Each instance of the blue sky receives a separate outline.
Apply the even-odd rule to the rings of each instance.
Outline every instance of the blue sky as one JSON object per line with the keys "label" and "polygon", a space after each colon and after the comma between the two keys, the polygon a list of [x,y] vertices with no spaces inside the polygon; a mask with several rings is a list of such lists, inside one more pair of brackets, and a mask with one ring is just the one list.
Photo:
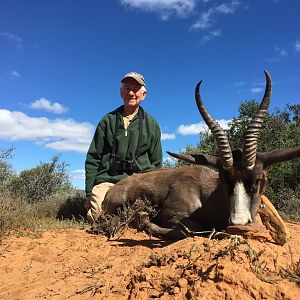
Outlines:
{"label": "blue sky", "polygon": [[201,94],[209,112],[223,125],[238,113],[239,104],[245,100],[262,98],[265,81],[263,70],[269,70],[273,80],[271,110],[276,107],[283,108],[286,103],[300,104],[300,1],[294,0],[219,1],[209,0],[58,0],[49,1],[29,0],[24,1],[2,0],[0,4],[0,149],[15,146],[13,158],[9,161],[17,172],[36,166],[40,162],[48,162],[56,153],[61,153],[61,159],[70,165],[68,169],[75,186],[82,188],[84,184],[84,164],[86,152],[97,124],[103,115],[122,104],[119,92],[121,76],[130,71],[137,71],[145,76],[148,94],[143,104],[144,108],[157,119],[162,131],[162,142],[165,160],[167,157],[165,151],[181,151],[187,144],[196,145],[199,140],[199,132],[205,129],[194,100],[194,89],[198,80],[203,79]]}

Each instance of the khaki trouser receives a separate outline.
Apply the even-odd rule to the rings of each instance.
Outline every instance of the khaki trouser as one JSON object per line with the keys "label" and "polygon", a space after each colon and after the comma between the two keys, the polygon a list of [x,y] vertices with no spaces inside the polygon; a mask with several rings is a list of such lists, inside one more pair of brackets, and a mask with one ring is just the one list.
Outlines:
{"label": "khaki trouser", "polygon": [[94,221],[98,219],[102,210],[101,206],[107,192],[109,188],[113,186],[114,184],[109,182],[105,182],[95,186],[92,190],[92,192],[89,200],[90,200],[91,207],[87,212],[87,220],[89,223],[93,223]]}

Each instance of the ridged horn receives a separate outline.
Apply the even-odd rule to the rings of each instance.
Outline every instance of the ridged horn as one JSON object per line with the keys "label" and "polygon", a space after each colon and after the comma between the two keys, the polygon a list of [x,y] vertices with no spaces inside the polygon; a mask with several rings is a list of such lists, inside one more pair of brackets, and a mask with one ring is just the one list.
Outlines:
{"label": "ridged horn", "polygon": [[243,150],[243,162],[247,169],[253,169],[256,160],[257,142],[259,134],[261,130],[262,124],[270,103],[271,92],[272,88],[271,78],[268,72],[264,71],[266,79],[266,84],[264,96],[257,112],[251,121],[247,128],[244,139]]}
{"label": "ridged horn", "polygon": [[231,148],[227,136],[223,130],[219,125],[210,115],[207,111],[204,105],[200,95],[200,86],[202,82],[203,81],[199,81],[196,86],[195,91],[195,97],[197,106],[200,113],[205,122],[213,134],[216,139],[218,145],[219,155],[220,160],[224,169],[231,169],[233,166],[233,158]]}

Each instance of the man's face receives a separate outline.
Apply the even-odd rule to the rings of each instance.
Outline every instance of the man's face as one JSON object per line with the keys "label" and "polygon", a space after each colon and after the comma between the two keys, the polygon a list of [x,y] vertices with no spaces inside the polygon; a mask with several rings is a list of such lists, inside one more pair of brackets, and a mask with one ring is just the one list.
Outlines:
{"label": "man's face", "polygon": [[128,107],[137,107],[141,101],[145,98],[146,94],[146,92],[143,86],[138,83],[138,82],[131,78],[128,78],[123,81],[123,84],[121,90],[121,97],[122,97],[124,101],[124,105]]}

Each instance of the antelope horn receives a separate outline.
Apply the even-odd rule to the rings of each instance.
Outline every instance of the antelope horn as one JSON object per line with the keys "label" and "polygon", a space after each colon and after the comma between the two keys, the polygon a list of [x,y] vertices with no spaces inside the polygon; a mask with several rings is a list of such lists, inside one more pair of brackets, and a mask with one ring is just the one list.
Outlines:
{"label": "antelope horn", "polygon": [[232,169],[233,165],[233,160],[231,148],[227,137],[225,133],[221,127],[219,125],[210,115],[205,108],[200,95],[200,86],[202,82],[203,81],[199,81],[195,89],[195,97],[198,109],[202,117],[209,128],[215,137],[218,145],[219,153],[220,160],[224,169]]}
{"label": "antelope horn", "polygon": [[258,138],[262,125],[265,116],[270,103],[271,92],[272,86],[271,82],[271,78],[268,72],[264,71],[266,79],[266,84],[264,96],[259,108],[257,112],[248,126],[245,135],[244,139],[243,152],[243,158],[244,164],[248,170],[252,170],[254,166],[256,159],[257,142]]}

